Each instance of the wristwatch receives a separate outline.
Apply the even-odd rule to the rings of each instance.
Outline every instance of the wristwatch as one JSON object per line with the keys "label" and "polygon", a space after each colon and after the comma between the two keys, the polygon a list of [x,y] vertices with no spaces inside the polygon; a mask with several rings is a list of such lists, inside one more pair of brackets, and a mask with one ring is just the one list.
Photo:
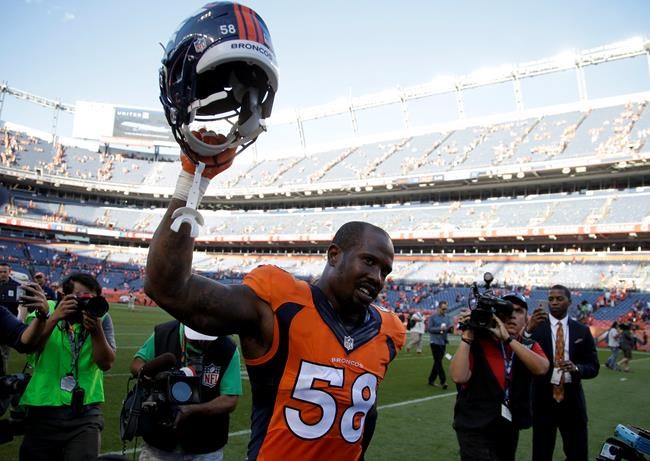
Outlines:
{"label": "wristwatch", "polygon": [[39,310],[37,310],[35,316],[37,319],[46,320],[50,317],[50,312],[44,313]]}
{"label": "wristwatch", "polygon": [[508,345],[512,342],[513,338],[514,337],[510,336],[502,342],[504,342],[504,344]]}

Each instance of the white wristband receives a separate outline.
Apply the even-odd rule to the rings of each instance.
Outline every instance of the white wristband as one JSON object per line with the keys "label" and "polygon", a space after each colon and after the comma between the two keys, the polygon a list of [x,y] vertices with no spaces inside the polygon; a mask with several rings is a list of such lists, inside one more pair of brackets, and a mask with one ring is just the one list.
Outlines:
{"label": "white wristband", "polygon": [[[174,193],[173,192],[173,197],[181,200],[187,202],[188,196],[193,183],[194,175],[183,170],[182,170],[179,175]],[[210,179],[201,176],[199,199],[198,197],[197,208],[208,187],[210,182]]]}

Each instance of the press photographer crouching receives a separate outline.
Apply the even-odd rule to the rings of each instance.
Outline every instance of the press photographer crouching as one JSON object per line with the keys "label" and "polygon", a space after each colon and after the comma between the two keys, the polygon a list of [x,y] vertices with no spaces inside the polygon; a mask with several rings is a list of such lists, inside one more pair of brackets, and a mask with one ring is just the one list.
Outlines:
{"label": "press photographer crouching", "polygon": [[135,436],[140,436],[145,440],[139,460],[223,460],[223,448],[227,442],[229,427],[229,415],[235,408],[242,391],[240,369],[240,357],[235,343],[227,336],[217,337],[204,335],[182,324],[175,319],[155,327],[154,332],[136,354],[131,365],[131,373],[137,377],[136,384],[125,400],[121,416],[122,440],[130,440]]}
{"label": "press photographer crouching", "polygon": [[543,375],[548,369],[549,363],[537,342],[521,337],[527,321],[527,301],[522,295],[515,292],[498,299],[489,292],[490,277],[486,277],[488,289],[481,295],[475,287],[476,304],[472,310],[462,312],[459,321],[463,330],[460,345],[450,364],[450,374],[458,389],[457,400],[455,405],[453,426],[456,432],[462,461],[507,460],[514,461],[518,440],[519,430],[532,426],[531,407],[531,387],[533,375]]}
{"label": "press photographer crouching", "polygon": [[[115,359],[115,344],[112,320],[107,312],[108,304],[101,294],[101,286],[93,276],[83,273],[73,273],[64,279],[61,285],[64,295],[56,305],[51,308],[45,326],[43,339],[40,343],[34,358],[34,372],[19,403],[26,407],[25,434],[20,450],[20,461],[63,460],[68,461],[97,459],[100,449],[100,436],[104,423],[100,405],[104,400],[103,373],[111,368]],[[26,319],[27,324],[36,321],[36,314],[32,313]]]}

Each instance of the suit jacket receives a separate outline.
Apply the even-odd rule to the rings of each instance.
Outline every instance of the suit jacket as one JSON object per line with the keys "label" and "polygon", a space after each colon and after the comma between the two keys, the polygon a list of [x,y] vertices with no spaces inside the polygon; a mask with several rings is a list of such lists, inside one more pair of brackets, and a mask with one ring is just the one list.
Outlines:
{"label": "suit jacket", "polygon": [[[589,379],[597,376],[600,366],[593,337],[588,327],[571,319],[568,319],[569,341],[569,359],[577,366],[578,371],[571,374],[572,383],[566,383],[563,403],[573,407],[577,417],[580,414],[586,423],[587,418],[585,398],[581,383],[581,379]],[[552,412],[556,406],[554,405],[552,385],[550,381],[553,370],[553,343],[550,322],[546,320],[534,330],[531,337],[540,344],[551,364],[546,375],[536,378],[534,382],[533,401],[533,419],[542,418]]]}

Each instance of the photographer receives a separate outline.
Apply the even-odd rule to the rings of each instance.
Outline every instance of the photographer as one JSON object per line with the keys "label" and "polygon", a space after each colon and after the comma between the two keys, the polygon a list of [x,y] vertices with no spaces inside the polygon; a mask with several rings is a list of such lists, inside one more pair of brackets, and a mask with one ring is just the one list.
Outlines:
{"label": "photographer", "polygon": [[[20,283],[12,278],[10,276],[12,271],[10,265],[5,262],[0,262],[0,305],[8,310],[15,318],[18,316],[19,296],[19,291]],[[3,340],[0,344],[0,376],[6,374],[6,368],[9,357],[9,348]]]}
{"label": "photographer", "polygon": [[[41,341],[49,314],[50,307],[44,293],[36,283],[27,284],[22,287],[25,293],[21,298],[24,307],[31,311],[35,311],[34,320],[28,326],[19,320],[8,310],[4,307],[0,305],[0,344],[12,347],[20,352],[30,352],[34,350]],[[3,371],[0,376],[5,375],[3,367]]]}
{"label": "photographer", "polygon": [[[29,326],[24,324],[5,308],[0,305],[0,344],[13,348],[20,352],[32,352],[40,342],[45,330],[46,321],[49,315],[49,306],[44,294],[37,284],[28,284],[23,286],[24,294],[20,298],[22,305],[31,311],[35,311],[35,319]],[[10,406],[16,406],[24,389],[23,378],[29,379],[29,375],[17,375],[5,376],[4,366],[0,378],[4,377],[0,386],[0,416],[2,416]],[[0,444],[11,441],[16,430],[11,420],[0,420]]]}
{"label": "photographer", "polygon": [[[63,297],[50,314],[44,329],[46,341],[42,341],[35,357],[34,372],[20,403],[26,407],[26,431],[20,450],[20,459],[25,461],[54,460],[78,460],[97,459],[100,447],[100,433],[103,428],[103,418],[100,403],[104,402],[103,373],[110,369],[115,359],[115,345],[112,320],[106,312],[108,305],[101,295],[101,287],[94,277],[83,273],[73,273],[62,282]],[[34,321],[34,314],[27,317],[27,322]]]}
{"label": "photographer", "polygon": [[235,343],[227,336],[217,337],[204,335],[185,326],[175,319],[155,327],[154,332],[136,354],[131,364],[131,372],[141,380],[152,379],[146,376],[145,363],[150,362],[165,353],[172,353],[176,359],[176,367],[185,370],[192,370],[192,374],[201,377],[200,403],[176,406],[168,408],[169,413],[177,412],[172,427],[156,427],[152,434],[142,435],[145,441],[139,460],[179,460],[198,459],[223,460],[223,448],[227,442],[229,426],[229,415],[235,408],[242,391],[240,369],[240,357]]}
{"label": "photographer", "polygon": [[493,314],[493,324],[488,328],[475,328],[470,321],[470,312],[462,312],[460,321],[464,329],[459,347],[451,362],[450,374],[458,389],[453,426],[456,431],[460,449],[460,456],[462,461],[505,460],[514,460],[520,430],[532,426],[530,392],[533,375],[543,375],[548,369],[549,363],[538,344],[521,336],[527,322],[527,304],[524,297],[514,292],[502,298],[513,304],[512,312],[508,317],[503,313]]}

